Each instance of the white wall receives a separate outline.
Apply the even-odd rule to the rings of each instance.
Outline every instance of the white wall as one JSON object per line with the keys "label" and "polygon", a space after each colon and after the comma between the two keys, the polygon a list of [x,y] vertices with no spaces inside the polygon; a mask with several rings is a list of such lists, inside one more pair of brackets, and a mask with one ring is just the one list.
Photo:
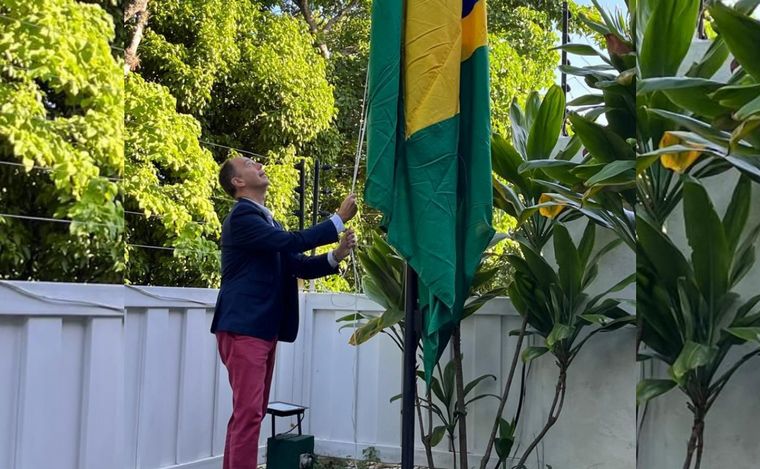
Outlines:
{"label": "white wall", "polygon": [[124,341],[122,287],[14,282],[10,284],[3,282],[0,286],[0,404],[0,467],[19,469],[55,468],[60,469],[98,469],[121,466],[123,427],[117,423],[123,421],[124,359]]}
{"label": "white wall", "polygon": [[[220,457],[231,401],[225,368],[218,362],[213,335],[208,333],[215,290],[12,282],[0,282],[0,431],[0,467],[17,469],[80,468],[220,468]],[[389,339],[381,336],[358,348],[348,345],[349,329],[338,331],[335,319],[356,310],[377,314],[378,306],[362,297],[339,294],[304,294],[302,301],[302,327],[298,342],[279,346],[272,398],[309,406],[303,430],[316,436],[318,454],[359,457],[363,448],[376,447],[385,461],[400,461],[400,402],[389,403],[390,397],[401,392],[401,355]],[[556,468],[632,468],[633,399],[625,393],[634,369],[620,357],[619,349],[632,349],[633,333],[622,333],[592,340],[585,356],[571,373],[564,415],[537,453]],[[497,382],[483,383],[477,392],[501,393],[516,338],[507,336],[520,322],[507,299],[498,299],[489,304],[464,325],[465,380],[487,372],[499,376]],[[535,433],[544,418],[555,376],[550,358],[539,359],[529,374],[530,392],[525,401],[523,438]],[[468,416],[472,467],[478,462],[496,405],[496,400],[476,403]],[[438,466],[451,467],[451,459],[443,442],[435,452]],[[294,421],[278,419],[278,432],[286,431]],[[262,446],[271,429],[267,419],[262,428]],[[418,447],[417,462],[425,463],[424,452]]]}

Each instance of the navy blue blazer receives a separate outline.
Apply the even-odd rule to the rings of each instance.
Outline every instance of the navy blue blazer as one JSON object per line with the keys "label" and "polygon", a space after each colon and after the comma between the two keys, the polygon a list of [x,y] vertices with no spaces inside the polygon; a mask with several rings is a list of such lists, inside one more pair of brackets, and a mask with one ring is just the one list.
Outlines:
{"label": "navy blue blazer", "polygon": [[225,331],[270,340],[278,337],[278,341],[293,342],[296,338],[299,325],[299,312],[297,278],[312,279],[335,273],[339,270],[330,265],[325,254],[317,256],[305,256],[302,252],[338,241],[338,235],[334,223],[329,219],[302,231],[287,232],[277,223],[270,225],[263,210],[248,200],[240,198],[222,224],[221,255],[222,279],[210,332]]}

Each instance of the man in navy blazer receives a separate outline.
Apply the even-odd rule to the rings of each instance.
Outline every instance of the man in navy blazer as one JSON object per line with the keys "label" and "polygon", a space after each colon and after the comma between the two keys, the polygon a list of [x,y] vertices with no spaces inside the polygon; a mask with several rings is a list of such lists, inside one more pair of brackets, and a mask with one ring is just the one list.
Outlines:
{"label": "man in navy blazer", "polygon": [[224,191],[237,200],[222,226],[221,249],[222,278],[211,330],[216,335],[220,357],[227,369],[233,395],[233,412],[228,424],[223,465],[223,469],[256,469],[261,422],[266,412],[274,365],[277,341],[293,342],[297,336],[299,319],[297,278],[312,279],[337,273],[339,262],[347,256],[356,243],[355,234],[347,229],[337,248],[326,254],[306,257],[302,252],[338,241],[339,233],[344,231],[344,224],[355,216],[357,210],[354,195],[349,195],[331,218],[305,230],[294,232],[285,231],[264,204],[269,181],[262,165],[248,158],[238,157],[226,161],[220,168],[219,181]]}

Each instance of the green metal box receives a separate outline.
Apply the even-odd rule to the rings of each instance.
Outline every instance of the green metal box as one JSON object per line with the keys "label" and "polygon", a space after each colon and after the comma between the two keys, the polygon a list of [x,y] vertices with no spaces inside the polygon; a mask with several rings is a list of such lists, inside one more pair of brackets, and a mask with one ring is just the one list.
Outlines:
{"label": "green metal box", "polygon": [[300,469],[301,454],[313,455],[314,449],[314,437],[311,435],[290,435],[284,434],[268,438],[267,443],[267,469]]}

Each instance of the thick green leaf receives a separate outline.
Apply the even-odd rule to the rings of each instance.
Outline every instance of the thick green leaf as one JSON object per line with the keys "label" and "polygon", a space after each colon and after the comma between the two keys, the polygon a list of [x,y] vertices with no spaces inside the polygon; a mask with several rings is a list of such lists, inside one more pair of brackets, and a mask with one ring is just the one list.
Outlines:
{"label": "thick green leaf", "polygon": [[455,383],[456,369],[454,364],[454,360],[449,361],[444,368],[442,384],[445,398],[442,402],[450,403],[454,397]]}
{"label": "thick green leaf", "polygon": [[579,97],[567,103],[567,107],[580,106],[586,106],[593,105],[604,104],[604,96],[596,94],[588,94]]}
{"label": "thick green leaf", "polygon": [[[731,138],[731,134],[720,130],[709,124],[691,117],[676,113],[660,109],[650,109],[649,112],[669,120],[674,123],[682,126],[688,129],[711,142],[727,147]],[[753,150],[745,144],[743,147],[746,149]]]}
{"label": "thick green leaf", "polygon": [[627,161],[615,161],[606,165],[602,170],[597,173],[591,178],[585,182],[586,187],[590,187],[598,185],[610,185],[631,184],[635,183],[636,165],[636,161],[625,160]]}
{"label": "thick green leaf", "polygon": [[725,231],[728,244],[729,253],[735,252],[749,215],[752,188],[750,180],[746,177],[742,176],[736,186],[732,195],[732,197],[722,222]]}
{"label": "thick green leaf", "polygon": [[710,305],[716,305],[719,299],[728,289],[730,262],[731,258],[724,228],[704,187],[694,179],[687,179],[684,183],[683,193],[684,215],[687,236],[689,244],[692,249],[692,263],[697,284]]}
{"label": "thick green leaf", "polygon": [[555,85],[550,88],[543,100],[533,121],[527,141],[527,156],[529,160],[542,159],[548,159],[556,145],[561,130],[565,112],[565,99],[564,94],[560,88]]}
{"label": "thick green leaf", "polygon": [[511,423],[503,418],[500,418],[499,429],[499,437],[503,439],[509,438],[513,438],[515,429],[515,425]]}
{"label": "thick green leaf", "polygon": [[719,37],[713,40],[705,54],[698,62],[694,62],[685,75],[689,77],[711,78],[723,65],[727,59],[729,53],[728,48],[723,39]]}
{"label": "thick green leaf", "polygon": [[481,382],[484,380],[489,379],[496,381],[496,376],[492,374],[485,374],[468,383],[464,388],[463,391],[465,397]]}
{"label": "thick green leaf", "polygon": [[637,92],[646,94],[661,91],[674,103],[680,107],[698,115],[713,118],[723,115],[729,114],[731,110],[721,105],[710,95],[725,84],[719,82],[698,78],[676,77],[660,77],[641,80],[637,83]]}
{"label": "thick green leaf", "polygon": [[734,8],[738,11],[744,14],[749,15],[753,13],[757,8],[760,4],[760,0],[739,0],[734,4]]}
{"label": "thick green leaf", "polygon": [[578,249],[579,258],[583,269],[588,265],[588,263],[591,253],[595,244],[596,224],[589,222],[584,230]]}
{"label": "thick green leaf", "polygon": [[602,54],[593,47],[587,44],[573,43],[570,43],[555,47],[549,50],[564,50],[572,54],[578,55],[589,56],[602,56]]}
{"label": "thick green leaf", "polygon": [[584,146],[597,161],[608,163],[619,160],[635,160],[635,154],[631,146],[626,143],[620,136],[605,127],[590,121],[584,117],[577,114],[570,114],[569,119],[571,122],[574,130],[581,140]]}
{"label": "thick green leaf", "polygon": [[525,126],[529,131],[533,127],[536,117],[539,112],[540,107],[542,103],[541,99],[537,91],[532,91],[526,100],[525,113]]}
{"label": "thick green leaf", "polygon": [[760,224],[750,230],[748,234],[738,247],[735,254],[734,262],[731,269],[730,282],[732,286],[736,284],[754,267],[755,261],[755,249],[754,245],[760,235]]}
{"label": "thick green leaf", "polygon": [[524,207],[516,192],[510,187],[504,184],[503,184],[494,177],[492,180],[492,184],[494,191],[494,206],[503,210],[515,218],[519,218],[524,208]]}
{"label": "thick green leaf", "polygon": [[717,355],[717,347],[711,346],[689,341],[687,341],[678,357],[671,367],[671,372],[676,381],[681,383],[685,375],[689,372],[703,366],[707,365]]}
{"label": "thick green leaf", "polygon": [[728,156],[724,158],[735,167],[753,179],[755,182],[760,183],[760,162],[757,157],[738,157]]}
{"label": "thick green leaf", "polygon": [[636,227],[639,241],[638,257],[644,256],[652,265],[657,275],[658,281],[665,288],[671,291],[676,291],[678,277],[691,277],[690,266],[682,253],[662,231],[655,227],[644,217],[637,215]]}
{"label": "thick green leaf", "polygon": [[524,177],[519,173],[518,169],[523,162],[523,159],[513,146],[507,140],[495,134],[492,138],[492,150],[491,148],[493,170],[498,175],[510,183],[519,187],[524,191],[529,187],[528,183]]}
{"label": "thick green leaf", "polygon": [[563,169],[568,170],[574,168],[578,164],[569,161],[550,159],[539,159],[537,160],[527,161],[521,164],[518,170],[521,174],[539,169]]}
{"label": "thick green leaf", "polygon": [[638,48],[639,54],[638,64],[642,78],[669,76],[675,76],[681,63],[689,48],[695,32],[700,2],[692,0],[668,0],[668,1],[647,2],[652,9],[649,13],[646,24],[639,23],[637,27],[642,29],[644,33]]}
{"label": "thick green leaf", "polygon": [[760,342],[760,327],[732,327],[726,329],[729,333],[745,341],[750,342]]}
{"label": "thick green leaf", "polygon": [[562,65],[558,67],[560,71],[571,75],[583,77],[591,77],[599,82],[600,81],[606,81],[613,83],[618,76],[608,73],[615,70],[612,67],[604,65],[605,66],[595,66],[577,67],[569,65]]}
{"label": "thick green leaf", "polygon": [[749,117],[760,113],[760,94],[755,99],[749,102],[741,108],[734,114],[734,118],[738,120],[744,120],[749,118]]}
{"label": "thick green leaf", "polygon": [[659,91],[668,91],[680,89],[693,90],[701,90],[706,89],[715,91],[724,86],[724,83],[716,81],[700,78],[676,77],[656,77],[637,81],[637,94],[647,94]]}
{"label": "thick green leaf", "polygon": [[555,159],[560,160],[570,160],[574,158],[580,151],[582,147],[582,143],[579,138],[575,135],[573,135],[564,148],[556,155]]}
{"label": "thick green leaf", "polygon": [[543,355],[549,351],[549,349],[545,347],[531,346],[526,348],[522,353],[521,357],[523,362],[527,363]]}
{"label": "thick green leaf", "polygon": [[639,382],[637,386],[637,401],[639,405],[643,405],[650,400],[670,390],[677,385],[676,381],[663,379],[646,379]]}
{"label": "thick green leaf", "polygon": [[522,158],[519,159],[527,159],[527,151],[528,125],[525,121],[525,117],[516,100],[513,101],[510,107],[510,116],[512,139],[514,148]]}
{"label": "thick green leaf", "polygon": [[430,436],[430,446],[433,447],[437,446],[442,440],[445,435],[446,427],[444,426],[437,426],[434,430]]}
{"label": "thick green leaf", "polygon": [[742,13],[719,2],[713,2],[709,9],[712,16],[720,32],[721,36],[728,46],[731,53],[747,72],[753,76],[756,80],[760,81],[760,48],[756,45],[760,44],[760,22]]}
{"label": "thick green leaf", "polygon": [[565,295],[574,298],[580,293],[584,267],[581,262],[579,254],[566,227],[561,224],[557,224],[554,229],[554,253],[558,267],[559,281]]}
{"label": "thick green leaf", "polygon": [[740,108],[754,99],[760,94],[760,84],[756,83],[749,84],[732,85],[721,87],[710,96],[719,102],[723,106],[738,110]]}
{"label": "thick green leaf", "polygon": [[572,336],[574,328],[570,326],[558,323],[554,325],[554,326],[550,333],[547,337],[545,341],[547,346],[549,350],[553,350],[555,345],[564,340]]}
{"label": "thick green leaf", "polygon": [[[549,284],[557,282],[557,276],[555,272],[542,256],[534,251],[531,247],[521,243],[521,248],[523,255],[522,263],[529,267],[528,274],[535,277],[536,280],[543,286],[548,286]],[[515,264],[514,259],[515,256],[509,256],[509,258],[512,262],[514,268],[520,268],[520,264]]]}

